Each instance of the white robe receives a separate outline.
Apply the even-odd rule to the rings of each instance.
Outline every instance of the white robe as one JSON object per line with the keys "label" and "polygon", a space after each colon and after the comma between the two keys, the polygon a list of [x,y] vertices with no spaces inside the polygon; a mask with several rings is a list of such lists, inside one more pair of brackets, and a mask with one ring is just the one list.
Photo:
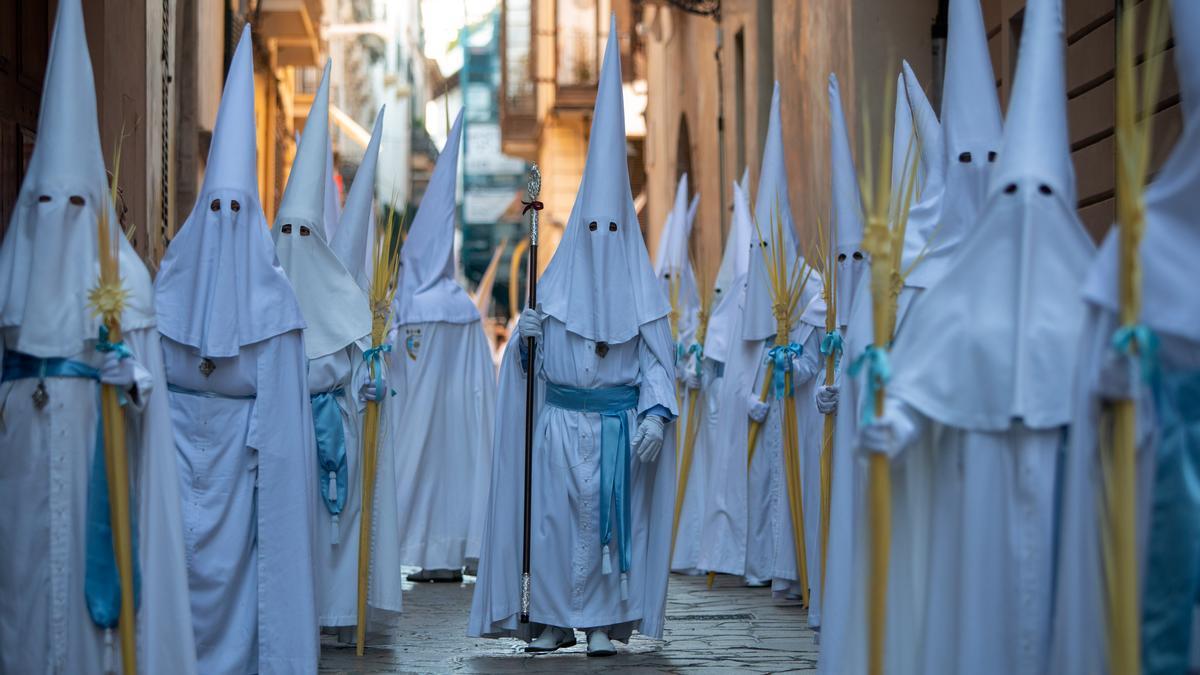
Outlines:
{"label": "white robe", "polygon": [[[774,398],[773,384],[766,401],[771,407],[759,431],[754,456],[750,463],[748,481],[748,538],[745,573],[751,581],[772,581],[772,588],[777,596],[801,594],[789,498],[782,428],[782,401]],[[819,338],[811,325],[799,322],[791,334],[792,341],[803,346],[802,354],[792,372],[793,396],[786,400],[796,409],[799,482],[803,505],[806,563],[810,588],[814,583],[812,562],[820,562],[814,555],[819,539],[819,463],[810,472],[806,466],[812,459],[812,433],[802,407],[811,407],[814,378],[820,369]],[[775,344],[770,341],[761,342],[758,369],[750,391],[756,397],[761,394],[769,351]]]}
{"label": "white robe", "polygon": [[[652,638],[661,638],[664,621],[676,471],[673,424],[668,424],[661,453],[651,464],[630,456],[631,553],[627,600],[621,600],[615,522],[612,546],[612,574],[602,574],[602,550],[599,529],[600,415],[543,405],[544,387],[538,387],[533,476],[530,625],[519,625],[521,553],[523,533],[523,491],[525,379],[514,337],[506,354],[501,377],[501,411],[496,430],[495,470],[491,482],[491,504],[468,632],[475,637],[517,636],[529,640],[531,624],[579,628],[610,627],[610,638],[626,641],[635,629]],[[544,322],[544,341],[539,342],[538,377],[565,386],[592,388],[639,386],[637,418],[659,405],[674,413],[675,399],[669,331],[665,317],[643,326],[639,338],[610,346],[604,358],[596,354],[596,343],[568,332],[564,324],[549,316]],[[636,432],[637,420],[631,414],[630,435]]]}
{"label": "white robe", "polygon": [[[885,669],[897,673],[1042,673],[1049,645],[1054,540],[1054,496],[1058,462],[1066,437],[1066,428],[1031,429],[1015,421],[1006,432],[975,431],[941,425],[891,398],[888,411],[903,421],[898,432],[904,447],[891,461],[892,491],[892,543],[889,556]],[[867,463],[857,445],[857,427],[862,415],[863,381],[844,387],[839,407],[828,574],[823,623],[821,670],[826,673],[866,673],[868,568],[870,532],[866,515]],[[906,287],[900,298],[898,332],[915,293]],[[857,310],[851,326],[862,324]],[[861,338],[852,349],[861,351]]]}
{"label": "white robe", "polygon": [[[330,627],[353,626],[357,624],[358,557],[362,507],[362,481],[361,442],[363,401],[358,397],[358,390],[367,377],[360,347],[353,346],[309,362],[307,382],[310,392],[325,392],[341,387],[345,394],[334,398],[340,411],[344,433],[347,467],[346,500],[338,519],[337,536],[335,541],[332,517],[319,491],[315,492],[316,504],[315,556],[317,567],[317,596],[321,625]],[[379,444],[375,498],[372,524],[371,571],[368,595],[369,618],[387,619],[387,614],[401,612],[399,539],[395,536],[398,517],[395,492],[389,482],[394,473],[394,455],[385,444]]]}
{"label": "white robe", "polygon": [[496,384],[489,346],[479,321],[465,323],[436,322],[400,325],[391,356],[396,403],[390,408],[391,449],[396,453],[395,482],[397,494],[401,562],[427,569],[459,569],[478,558],[491,472],[491,446]]}
{"label": "white robe", "polygon": [[[95,449],[98,412],[96,381],[76,378],[47,378],[44,386],[50,398],[45,408],[37,411],[31,399],[37,379],[17,380],[0,385],[0,447],[5,458],[0,471],[0,502],[9,516],[0,520],[0,541],[5,552],[0,561],[0,673],[100,673],[105,659],[105,633],[91,622],[84,596],[87,496]],[[136,373],[137,403],[126,406],[127,449],[129,453],[137,561],[141,582],[137,623],[138,667],[143,673],[196,673],[195,646],[191,629],[177,478],[162,359],[155,329],[126,332],[123,339],[143,367]],[[89,347],[71,358],[99,369],[104,357]],[[121,667],[119,639],[114,631],[113,666]]]}
{"label": "white robe", "polygon": [[[691,574],[708,570],[699,564],[705,550],[711,543],[703,538],[702,530],[709,496],[708,491],[715,447],[710,432],[711,425],[719,410],[720,400],[717,394],[720,380],[717,375],[720,364],[705,358],[702,362],[701,388],[696,391],[695,422],[688,422],[686,412],[676,420],[680,476],[683,470],[682,461],[688,424],[696,424],[692,461],[680,514],[671,567],[672,571]],[[683,406],[686,410],[692,391],[684,388]]]}
{"label": "white robe", "polygon": [[[1068,672],[1109,673],[1102,541],[1104,520],[1101,509],[1104,491],[1099,460],[1102,404],[1106,398],[1118,398],[1117,392],[1106,391],[1104,370],[1119,367],[1125,362],[1113,358],[1112,337],[1119,326],[1115,313],[1090,303],[1081,340],[1070,446],[1063,465],[1053,637],[1048,672]],[[1138,569],[1144,585],[1148,568],[1147,543],[1153,524],[1151,520],[1158,452],[1162,436],[1152,391],[1143,383],[1135,381],[1137,461],[1137,507],[1136,538],[1138,549]],[[1159,332],[1158,365],[1163,374],[1200,372],[1200,343]],[[1143,638],[1143,653],[1148,646]]]}
{"label": "white robe", "polygon": [[303,343],[298,330],[243,347],[237,357],[213,359],[216,367],[207,378],[199,371],[197,351],[163,337],[167,378],[172,384],[193,391],[212,392],[216,397],[172,392],[170,396],[178,459],[193,623],[201,673],[315,673],[319,655],[314,553],[316,471],[315,446]]}
{"label": "white robe", "polygon": [[[835,675],[866,672],[867,642],[865,604],[867,596],[868,526],[866,518],[867,466],[857,447],[865,374],[850,378],[848,371],[870,337],[872,316],[868,276],[863,278],[856,292],[852,315],[844,328],[845,351],[836,377],[840,397],[836,416],[832,469],[829,534],[825,586],[819,598],[821,637],[820,672]],[[922,574],[913,573],[924,569],[923,557],[928,548],[915,543],[926,540],[928,521],[908,516],[910,507],[921,513],[929,512],[922,499],[928,499],[929,472],[926,465],[929,455],[910,448],[892,464],[893,521],[889,579],[907,579],[889,583],[887,649],[911,653],[913,640],[908,628],[922,623],[925,594]],[[897,333],[904,327],[904,319],[921,289],[905,286],[900,293],[897,306]],[[888,657],[888,663],[909,663],[913,657]],[[906,561],[905,571],[900,571],[901,561]]]}
{"label": "white robe", "polygon": [[[728,362],[721,367],[722,375],[715,384],[714,408],[717,412],[704,430],[707,438],[711,438],[711,468],[708,475],[710,480],[706,490],[706,508],[701,538],[703,543],[697,567],[710,571],[741,576],[746,573],[746,556],[748,537],[748,480],[730,480],[730,476],[746,476],[748,471],[747,448],[749,421],[747,415],[746,392],[750,390],[763,354],[760,342],[733,339],[729,347]],[[741,335],[741,308],[731,334]]]}

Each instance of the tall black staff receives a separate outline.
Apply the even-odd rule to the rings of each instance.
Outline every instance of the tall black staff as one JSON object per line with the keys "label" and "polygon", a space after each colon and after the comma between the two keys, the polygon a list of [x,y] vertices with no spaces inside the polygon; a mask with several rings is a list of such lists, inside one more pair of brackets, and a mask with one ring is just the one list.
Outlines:
{"label": "tall black staff", "polygon": [[[520,623],[529,623],[531,583],[530,571],[532,502],[532,467],[534,424],[536,339],[530,336],[527,343],[528,366],[527,377],[525,435],[524,496],[524,509]],[[530,170],[530,176],[527,186],[528,201],[524,201],[523,213],[528,213],[530,217],[530,242],[528,256],[528,308],[536,309],[537,279],[538,213],[544,206],[538,199],[540,193],[541,181],[539,168],[534,164]]]}

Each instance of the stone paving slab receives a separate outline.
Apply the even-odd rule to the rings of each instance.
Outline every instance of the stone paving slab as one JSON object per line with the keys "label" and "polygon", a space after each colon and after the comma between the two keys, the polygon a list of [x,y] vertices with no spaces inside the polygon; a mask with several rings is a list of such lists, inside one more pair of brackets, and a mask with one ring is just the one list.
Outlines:
{"label": "stone paving slab", "polygon": [[320,672],[328,675],[370,673],[700,673],[815,673],[818,651],[814,632],[807,627],[805,610],[793,602],[773,602],[769,588],[744,588],[739,578],[720,576],[711,590],[706,587],[705,578],[671,575],[664,640],[658,642],[635,635],[628,645],[617,644],[618,656],[600,659],[587,658],[584,634],[578,633],[578,646],[551,654],[534,656],[523,653],[524,643],[514,639],[486,640],[465,637],[474,578],[468,576],[462,584],[405,584],[405,611],[395,628],[369,641],[365,656],[358,659],[352,646],[339,644],[333,636],[323,636]]}

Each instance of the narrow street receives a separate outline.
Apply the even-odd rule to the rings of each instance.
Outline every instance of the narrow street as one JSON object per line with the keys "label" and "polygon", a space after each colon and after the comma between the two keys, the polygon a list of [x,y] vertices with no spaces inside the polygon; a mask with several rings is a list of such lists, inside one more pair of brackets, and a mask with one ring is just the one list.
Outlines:
{"label": "narrow street", "polygon": [[666,631],[663,642],[635,636],[628,645],[618,645],[619,655],[605,659],[588,659],[582,633],[578,646],[549,655],[531,656],[523,653],[523,644],[516,640],[478,640],[465,637],[473,580],[460,584],[427,584],[405,585],[405,613],[385,644],[381,640],[370,646],[362,659],[356,658],[353,647],[340,645],[330,636],[323,637],[321,674],[381,673],[547,673],[574,672],[697,673],[801,673],[816,672],[817,647],[814,633],[806,626],[805,612],[795,603],[774,603],[767,588],[743,588],[740,578],[719,576],[712,590],[707,589],[704,577],[671,576]]}

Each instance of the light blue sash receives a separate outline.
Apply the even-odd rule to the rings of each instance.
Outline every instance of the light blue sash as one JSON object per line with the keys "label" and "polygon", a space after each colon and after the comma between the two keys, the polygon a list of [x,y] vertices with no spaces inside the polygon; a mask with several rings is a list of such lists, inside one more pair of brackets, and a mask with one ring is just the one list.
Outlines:
{"label": "light blue sash", "polygon": [[630,567],[631,549],[631,507],[628,496],[628,486],[630,479],[630,437],[627,413],[636,408],[639,396],[638,387],[624,386],[594,389],[576,388],[547,382],[546,403],[564,410],[600,414],[601,420],[600,537],[603,548],[602,569],[605,574],[611,573],[609,548],[613,529],[610,514],[615,509],[617,515],[616,534],[620,570],[622,577],[622,595],[626,595],[626,576]]}
{"label": "light blue sash", "polygon": [[338,520],[346,502],[347,488],[347,467],[345,433],[340,409],[335,398],[345,396],[342,387],[325,392],[311,394],[313,420],[316,439],[318,470],[318,490],[333,520],[333,544],[339,543]]}
{"label": "light blue sash", "polygon": [[168,390],[172,393],[214,399],[241,400],[255,400],[256,394],[238,395],[228,395],[210,391],[196,390],[170,383],[168,383]]}
{"label": "light blue sash", "polygon": [[[104,450],[103,417],[98,415],[92,469],[89,479],[86,518],[86,539],[85,598],[91,619],[100,628],[111,629],[117,626],[120,612],[121,600],[120,581],[115,559]],[[39,358],[20,352],[6,351],[0,381],[6,382],[25,379],[64,378],[90,379],[99,382],[99,372],[87,364],[64,358]],[[138,534],[135,515],[136,507],[131,509],[135,607],[140,601],[140,571],[137,560]],[[128,355],[128,351],[122,343],[110,344],[103,338],[100,343],[108,346],[100,351],[115,351],[119,354]]]}
{"label": "light blue sash", "polygon": [[[1148,675],[1188,672],[1193,609],[1200,595],[1200,371],[1159,373],[1152,383],[1161,436],[1156,449],[1155,472],[1142,613],[1143,671]],[[1148,368],[1143,364],[1143,373],[1155,373],[1156,364]],[[1147,342],[1139,340],[1143,352]]]}

